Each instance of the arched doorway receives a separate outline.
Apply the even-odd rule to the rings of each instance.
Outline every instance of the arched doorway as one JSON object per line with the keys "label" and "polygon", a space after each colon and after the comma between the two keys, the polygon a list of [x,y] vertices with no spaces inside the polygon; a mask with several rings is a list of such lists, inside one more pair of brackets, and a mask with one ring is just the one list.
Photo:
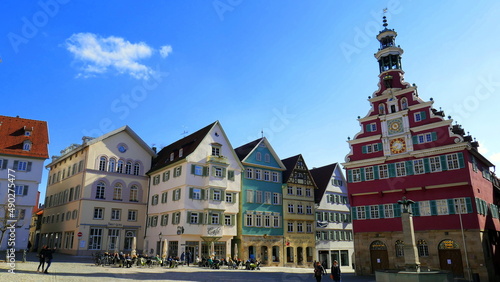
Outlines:
{"label": "arched doorway", "polygon": [[299,265],[302,265],[304,262],[303,247],[297,247],[297,261]]}
{"label": "arched doorway", "polygon": [[261,263],[263,264],[267,264],[268,262],[268,247],[266,246],[261,246]]}
{"label": "arched doorway", "polygon": [[371,242],[370,249],[370,255],[371,259],[372,273],[373,273],[378,270],[382,270],[390,268],[389,267],[388,257],[387,246],[382,241],[378,240]]}
{"label": "arched doorway", "polygon": [[462,260],[462,256],[460,248],[457,243],[450,239],[445,239],[440,242],[438,246],[439,257],[440,265],[441,270],[446,270],[452,272],[456,276],[464,276],[463,268],[464,268]]}

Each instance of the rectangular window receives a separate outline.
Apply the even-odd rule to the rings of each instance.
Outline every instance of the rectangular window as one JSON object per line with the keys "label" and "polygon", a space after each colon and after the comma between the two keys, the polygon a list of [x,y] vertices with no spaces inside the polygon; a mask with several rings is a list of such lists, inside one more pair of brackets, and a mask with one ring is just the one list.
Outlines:
{"label": "rectangular window", "polygon": [[307,197],[311,197],[312,195],[311,190],[312,192],[311,188],[305,188],[305,196]]}
{"label": "rectangular window", "polygon": [[302,196],[302,187],[297,187],[296,190],[296,195],[298,196]]}
{"label": "rectangular window", "polygon": [[423,159],[413,160],[413,165],[414,173],[417,174],[423,174],[425,172],[424,168],[424,164]]}
{"label": "rectangular window", "polygon": [[213,190],[213,200],[217,201],[221,201],[221,197],[222,191],[220,190]]}
{"label": "rectangular window", "polygon": [[247,190],[246,193],[247,191],[246,196],[246,202],[249,203],[254,203],[254,190]]}
{"label": "rectangular window", "polygon": [[201,189],[197,188],[193,188],[192,191],[192,199],[200,200],[201,198]]}
{"label": "rectangular window", "polygon": [[222,178],[223,176],[223,168],[219,167],[214,167],[214,176],[217,177]]}
{"label": "rectangular window", "polygon": [[263,194],[262,196],[263,192],[261,191],[256,191],[255,194],[256,195],[255,199],[256,197],[255,202],[258,203],[263,203],[263,196],[262,198]]}
{"label": "rectangular window", "polygon": [[394,215],[393,204],[384,204],[384,218],[394,218]]}
{"label": "rectangular window", "polygon": [[[26,161],[15,161],[14,163],[18,162],[17,163],[17,170],[20,171],[29,171],[28,166],[29,168],[28,162]],[[31,165],[31,162],[30,163]]]}
{"label": "rectangular window", "polygon": [[374,205],[370,206],[370,217],[371,219],[375,219],[379,218],[379,206],[377,205]]}
{"label": "rectangular window", "polygon": [[458,159],[458,155],[456,154],[448,154],[450,155],[446,155],[448,169],[452,170],[455,169],[459,169],[460,167]]}
{"label": "rectangular window", "polygon": [[261,227],[262,225],[262,215],[260,214],[256,214],[255,217],[255,226],[257,227]]}
{"label": "rectangular window", "polygon": [[441,171],[441,166],[440,157],[438,156],[434,157],[430,157],[429,159],[430,167],[431,172],[437,172]]}
{"label": "rectangular window", "polygon": [[460,214],[467,214],[467,210],[465,198],[456,198],[455,200],[454,198],[455,212],[455,213]]}
{"label": "rectangular window", "polygon": [[431,142],[433,141],[432,134],[433,133],[426,133],[425,136],[425,141],[427,142]]}
{"label": "rectangular window", "polygon": [[128,219],[126,220],[131,221],[137,221],[137,215],[138,211],[136,210],[129,210],[128,213]]}
{"label": "rectangular window", "polygon": [[227,203],[233,203],[233,193],[226,193],[226,199],[225,199]]}
{"label": "rectangular window", "polygon": [[191,212],[190,217],[190,224],[198,224],[199,222],[199,214],[196,212]]}
{"label": "rectangular window", "polygon": [[304,213],[303,210],[303,205],[297,205],[297,213],[299,214],[303,214]]}
{"label": "rectangular window", "polygon": [[176,201],[180,200],[181,193],[181,189],[176,189],[175,191],[174,189],[173,196],[173,200]]}
{"label": "rectangular window", "polygon": [[264,181],[270,181],[270,172],[268,171],[264,171]]}
{"label": "rectangular window", "polygon": [[90,228],[89,239],[89,250],[100,250],[101,248],[103,228]]}
{"label": "rectangular window", "polygon": [[306,223],[306,232],[308,233],[312,233],[312,224],[310,223]]}
{"label": "rectangular window", "polygon": [[446,199],[441,199],[443,200],[436,200],[436,206],[438,215],[447,215],[449,214],[448,207],[448,203]]}
{"label": "rectangular window", "polygon": [[253,169],[251,168],[247,168],[246,171],[246,178],[249,179],[253,179]]}
{"label": "rectangular window", "polygon": [[112,209],[111,216],[111,220],[121,220],[121,209]]}
{"label": "rectangular window", "polygon": [[160,182],[160,175],[155,175],[153,178],[153,185],[158,185]]}
{"label": "rectangular window", "polygon": [[415,122],[418,122],[422,120],[423,119],[420,111],[419,113],[415,113],[414,116]]}
{"label": "rectangular window", "polygon": [[231,215],[225,215],[224,218],[224,225],[229,226],[233,225],[232,224]]}
{"label": "rectangular window", "polygon": [[262,171],[259,169],[255,169],[255,179],[257,180],[261,180],[262,178]]}
{"label": "rectangular window", "polygon": [[368,180],[373,180],[374,178],[374,174],[373,167],[366,167],[365,170],[365,180],[370,181]]}
{"label": "rectangular window", "polygon": [[311,215],[312,213],[312,206],[306,206],[306,214]]}
{"label": "rectangular window", "polygon": [[384,179],[389,177],[388,174],[388,165],[386,164],[382,165],[380,165],[378,166],[379,172],[379,177],[380,179]]}
{"label": "rectangular window", "polygon": [[167,199],[168,195],[168,192],[163,192],[162,195],[161,203],[166,203],[168,198]]}
{"label": "rectangular window", "polygon": [[288,222],[288,230],[287,228],[288,232],[294,232],[294,227],[292,222]]}
{"label": "rectangular window", "polygon": [[273,219],[273,227],[278,228],[280,227],[280,216],[274,216]]}
{"label": "rectangular window", "polygon": [[293,195],[293,187],[291,186],[289,186],[288,185],[287,190],[288,195]]}
{"label": "rectangular window", "polygon": [[212,156],[220,156],[220,147],[218,147],[212,146]]}
{"label": "rectangular window", "polygon": [[202,176],[203,174],[203,167],[198,165],[195,165],[194,168],[194,175]]}
{"label": "rectangular window", "polygon": [[417,136],[418,140],[418,144],[420,144],[425,143],[425,139],[424,135],[419,135]]}
{"label": "rectangular window", "polygon": [[279,182],[279,180],[278,173],[276,172],[272,172],[272,181],[275,182]]}
{"label": "rectangular window", "polygon": [[294,205],[292,204],[288,204],[288,213],[294,213]]}
{"label": "rectangular window", "polygon": [[352,169],[352,176],[353,182],[360,182],[361,180],[361,173],[359,168],[355,169]]}
{"label": "rectangular window", "polygon": [[271,192],[265,192],[264,203],[267,204],[271,204]]}
{"label": "rectangular window", "polygon": [[304,232],[303,229],[303,223],[297,223],[297,232]]}
{"label": "rectangular window", "polygon": [[246,215],[246,226],[253,226],[253,215],[248,213]]}
{"label": "rectangular window", "polygon": [[397,162],[399,163],[395,163],[396,169],[396,175],[397,177],[406,176],[406,173],[405,162]]}
{"label": "rectangular window", "polygon": [[168,221],[169,215],[167,214],[165,214],[161,216],[161,226],[165,226],[168,225]]}
{"label": "rectangular window", "polygon": [[264,227],[270,227],[271,225],[271,216],[269,215],[264,215]]}
{"label": "rectangular window", "polygon": [[420,201],[422,202],[418,202],[419,206],[419,208],[420,216],[430,216],[431,214],[430,201]]}
{"label": "rectangular window", "polygon": [[175,168],[174,171],[174,177],[178,177],[181,176],[181,172],[182,168],[183,167],[179,166]]}
{"label": "rectangular window", "polygon": [[273,204],[276,205],[280,205],[280,194],[278,193],[273,193]]}
{"label": "rectangular window", "polygon": [[94,210],[94,214],[93,219],[99,219],[99,220],[103,219],[104,208],[95,208]]}
{"label": "rectangular window", "polygon": [[363,206],[358,206],[357,209],[357,218],[360,219],[366,219],[365,207]]}

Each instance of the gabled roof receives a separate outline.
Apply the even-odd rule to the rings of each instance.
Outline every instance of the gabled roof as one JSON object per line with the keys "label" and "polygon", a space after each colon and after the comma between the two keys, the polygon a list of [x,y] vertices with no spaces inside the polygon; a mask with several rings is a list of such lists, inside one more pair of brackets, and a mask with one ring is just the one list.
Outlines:
{"label": "gabled roof", "polygon": [[320,203],[321,200],[327,188],[330,181],[332,175],[338,164],[339,163],[332,163],[334,164],[327,165],[322,167],[316,168],[310,170],[312,176],[318,188],[314,192],[315,199],[315,203]]}
{"label": "gabled roof", "polygon": [[[148,173],[148,174],[153,172],[164,167],[177,162],[184,159],[194,151],[198,146],[204,138],[210,131],[219,121],[213,123],[183,138],[165,147],[159,152],[157,156],[153,161],[152,167]],[[178,153],[181,148],[183,149],[183,153],[180,158]],[[174,153],[174,159],[170,160],[171,153]]]}
{"label": "gabled roof", "polygon": [[[49,158],[48,149],[49,139],[47,122],[16,117],[0,116],[0,154],[31,157],[45,159]],[[31,142],[31,149],[28,151],[22,149],[25,141]],[[25,135],[25,131],[30,131],[30,135]]]}
{"label": "gabled roof", "polygon": [[258,139],[234,149],[235,152],[239,159],[242,163],[245,163],[246,158],[248,158],[257,148],[261,143],[264,143],[266,147],[272,155],[275,160],[280,168],[282,169],[280,170],[285,170],[286,168],[279,158],[267,139],[264,137]]}
{"label": "gabled roof", "polygon": [[284,165],[286,168],[286,169],[283,173],[282,179],[284,184],[285,183],[289,181],[288,180],[292,172],[295,167],[297,162],[301,155],[299,154],[300,155],[293,156],[286,159],[281,160]]}
{"label": "gabled roof", "polygon": [[234,150],[240,161],[243,161],[254,149],[260,142],[263,138],[260,138],[241,146],[235,149]]}

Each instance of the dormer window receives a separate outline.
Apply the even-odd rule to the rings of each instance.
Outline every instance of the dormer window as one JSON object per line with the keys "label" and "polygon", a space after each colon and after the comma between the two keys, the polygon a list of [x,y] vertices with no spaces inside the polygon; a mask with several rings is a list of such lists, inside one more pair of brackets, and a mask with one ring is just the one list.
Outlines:
{"label": "dormer window", "polygon": [[23,142],[23,150],[25,151],[29,151],[31,150],[32,142],[28,140],[27,140]]}
{"label": "dormer window", "polygon": [[182,147],[179,151],[179,157],[182,157],[183,155],[183,149]]}
{"label": "dormer window", "polygon": [[24,135],[27,136],[31,136],[33,128],[34,127],[28,128],[25,126],[24,127]]}
{"label": "dormer window", "polygon": [[174,155],[173,151],[170,155],[170,161],[173,161],[174,159]]}
{"label": "dormer window", "polygon": [[212,144],[212,156],[219,156],[217,157],[221,156],[220,153],[221,149],[221,145],[219,144]]}

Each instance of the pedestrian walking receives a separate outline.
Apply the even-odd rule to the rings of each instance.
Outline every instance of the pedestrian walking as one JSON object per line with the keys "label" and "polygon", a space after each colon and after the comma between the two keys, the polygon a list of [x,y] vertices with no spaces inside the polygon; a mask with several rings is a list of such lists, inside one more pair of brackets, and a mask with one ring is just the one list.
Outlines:
{"label": "pedestrian walking", "polygon": [[41,272],[44,272],[45,260],[45,255],[47,246],[45,244],[41,249],[38,255],[39,259],[39,264],[37,270],[37,272],[40,272],[40,268],[41,268]]}
{"label": "pedestrian walking", "polygon": [[340,282],[341,280],[341,273],[340,266],[338,264],[337,260],[334,260],[333,263],[331,270],[331,277],[334,281],[335,282]]}
{"label": "pedestrian walking", "polygon": [[322,277],[325,272],[325,270],[319,261],[315,263],[314,272],[314,277],[315,277],[317,282],[321,282]]}
{"label": "pedestrian walking", "polygon": [[189,266],[191,258],[191,254],[189,250],[188,250],[186,254],[187,267],[188,266]]}
{"label": "pedestrian walking", "polygon": [[51,262],[53,258],[53,253],[55,252],[56,248],[50,249],[47,247],[45,252],[45,256],[47,264],[47,265],[44,272],[46,274],[48,274],[48,270],[51,264]]}

